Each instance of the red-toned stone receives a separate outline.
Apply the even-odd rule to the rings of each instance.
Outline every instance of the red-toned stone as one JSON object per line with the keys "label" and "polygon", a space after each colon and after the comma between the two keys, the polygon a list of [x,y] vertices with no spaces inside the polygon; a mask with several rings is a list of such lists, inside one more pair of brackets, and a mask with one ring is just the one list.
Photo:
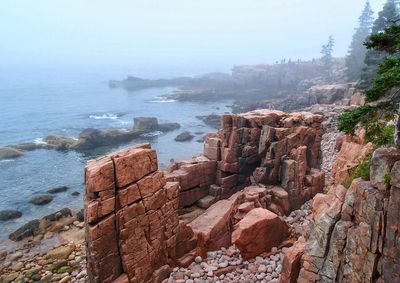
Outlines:
{"label": "red-toned stone", "polygon": [[142,145],[138,147],[124,149],[113,154],[111,156],[114,162],[115,170],[116,174],[115,177],[116,181],[116,185],[120,188],[125,186],[131,183],[139,180],[143,177],[157,170],[158,167],[157,162],[157,158],[155,150],[151,149],[149,145]]}
{"label": "red-toned stone", "polygon": [[138,186],[135,182],[135,184],[129,185],[125,188],[120,189],[117,193],[118,204],[120,208],[125,207],[125,206],[137,201],[141,199],[141,197]]}
{"label": "red-toned stone", "polygon": [[214,204],[204,213],[190,223],[189,225],[197,236],[199,247],[204,251],[215,250],[220,248],[229,246],[231,242],[231,219],[235,212],[235,208],[238,202],[239,192],[226,200],[222,200]]}
{"label": "red-toned stone", "polygon": [[260,208],[256,208],[247,213],[246,215],[242,220],[235,225],[235,228],[232,234],[232,241],[238,248],[240,250],[243,257],[248,259],[256,256],[264,252],[270,251],[272,247],[279,246],[279,244],[287,238],[289,234],[289,229],[286,223],[278,217],[279,216],[266,209]]}
{"label": "red-toned stone", "polygon": [[94,160],[89,160],[85,169],[85,177],[86,193],[94,193],[107,190],[114,190],[114,168],[112,160],[109,157],[105,156]]}
{"label": "red-toned stone", "polygon": [[288,249],[284,255],[282,263],[282,271],[278,283],[296,283],[301,268],[300,261],[301,258],[304,253],[305,249],[305,240],[302,236],[293,246]]}

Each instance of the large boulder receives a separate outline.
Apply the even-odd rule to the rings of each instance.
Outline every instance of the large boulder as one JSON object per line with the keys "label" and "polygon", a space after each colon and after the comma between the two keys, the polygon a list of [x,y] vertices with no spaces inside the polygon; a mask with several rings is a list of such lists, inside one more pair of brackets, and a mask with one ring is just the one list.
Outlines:
{"label": "large boulder", "polygon": [[243,257],[248,259],[256,256],[264,252],[269,252],[272,248],[277,246],[289,236],[289,227],[278,215],[266,209],[260,208],[255,208],[248,213],[241,221],[237,223],[232,234],[232,241],[239,249]]}

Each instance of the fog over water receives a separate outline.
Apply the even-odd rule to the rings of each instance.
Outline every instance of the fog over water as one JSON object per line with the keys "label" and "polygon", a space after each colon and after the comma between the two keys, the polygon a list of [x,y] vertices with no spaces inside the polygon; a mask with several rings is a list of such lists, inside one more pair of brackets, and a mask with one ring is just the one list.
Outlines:
{"label": "fog over water", "polygon": [[[154,76],[152,69],[165,76],[212,71],[227,71],[235,64],[272,63],[283,58],[311,58],[319,55],[321,45],[327,41],[328,36],[332,34],[336,41],[334,56],[345,55],[359,16],[365,4],[365,0],[277,0],[273,1],[249,0],[245,1],[231,0],[172,0],[166,1],[144,0],[140,1],[70,0],[28,0],[24,1],[2,0],[0,7],[0,60],[2,67],[24,68],[68,66],[72,68],[92,66],[123,69],[127,71],[145,73],[149,76]],[[376,15],[383,5],[384,0],[371,0],[371,5]]]}

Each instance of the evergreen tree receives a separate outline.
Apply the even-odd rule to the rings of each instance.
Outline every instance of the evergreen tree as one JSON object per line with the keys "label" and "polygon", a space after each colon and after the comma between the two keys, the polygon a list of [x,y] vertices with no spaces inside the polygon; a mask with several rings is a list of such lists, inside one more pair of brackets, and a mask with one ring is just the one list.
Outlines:
{"label": "evergreen tree", "polygon": [[[392,25],[382,32],[376,33],[371,35],[365,45],[369,49],[386,53],[387,55],[384,60],[380,63],[376,75],[373,80],[373,85],[365,93],[367,102],[375,102],[350,110],[346,110],[339,118],[338,129],[349,134],[353,134],[357,125],[361,124],[366,130],[366,140],[372,142],[377,146],[394,143],[393,138],[395,127],[387,123],[395,117],[397,106],[400,101],[400,24],[396,24],[396,20],[394,20]],[[400,121],[398,116],[396,142],[399,146],[400,132]],[[400,22],[400,18],[397,22]]]}
{"label": "evergreen tree", "polygon": [[[383,61],[387,54],[386,52],[374,49],[371,49],[367,51],[364,62],[366,65],[361,74],[359,87],[362,89],[367,89],[372,85],[372,81],[373,77],[377,74],[378,65]],[[372,32],[375,33],[383,32],[387,28],[394,24],[400,17],[399,0],[387,0],[383,7],[382,11],[379,12],[378,17],[375,21],[372,28]]]}
{"label": "evergreen tree", "polygon": [[321,60],[325,71],[327,76],[328,76],[329,78],[333,60],[332,54],[333,52],[334,43],[335,45],[334,40],[332,35],[330,35],[328,40],[327,44],[323,45],[321,51],[322,56]]}
{"label": "evergreen tree", "polygon": [[364,60],[367,50],[364,43],[370,33],[373,20],[373,13],[371,9],[369,1],[367,1],[365,5],[364,9],[359,19],[359,25],[354,35],[353,36],[351,44],[349,48],[349,53],[346,58],[347,75],[348,81],[354,81],[359,79],[361,74],[362,69],[365,67]]}

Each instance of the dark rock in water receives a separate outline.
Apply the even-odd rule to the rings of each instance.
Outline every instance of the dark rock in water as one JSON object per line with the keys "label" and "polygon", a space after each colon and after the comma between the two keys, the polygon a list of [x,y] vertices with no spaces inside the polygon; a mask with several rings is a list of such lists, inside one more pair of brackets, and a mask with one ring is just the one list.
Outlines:
{"label": "dark rock in water", "polygon": [[4,210],[0,211],[0,220],[3,221],[19,218],[23,215],[22,214],[20,211],[9,209],[11,210]]}
{"label": "dark rock in water", "polygon": [[200,135],[204,134],[204,132],[195,132],[195,135]]}
{"label": "dark rock in water", "polygon": [[158,122],[157,118],[153,117],[135,117],[134,120],[134,124],[133,131],[140,131],[149,132],[154,131],[158,129]]}
{"label": "dark rock in water", "polygon": [[189,141],[193,139],[194,137],[195,136],[190,133],[191,132],[185,131],[178,135],[175,139],[175,141],[180,142]]}
{"label": "dark rock in water", "polygon": [[12,158],[16,158],[21,156],[24,154],[23,151],[20,150],[15,148],[7,147],[2,147],[4,148],[0,148],[0,160],[5,159]]}
{"label": "dark rock in water", "polygon": [[68,190],[70,188],[66,186],[59,186],[61,187],[56,187],[48,190],[47,192],[51,194],[54,194],[64,192]]}
{"label": "dark rock in water", "polygon": [[48,147],[58,150],[65,150],[69,149],[72,145],[76,143],[77,141],[69,137],[62,136],[56,135],[50,135],[43,138],[43,141],[46,142]]}
{"label": "dark rock in water", "polygon": [[40,232],[40,220],[39,222],[38,218],[27,223],[9,235],[9,239],[15,241],[19,241],[27,237],[34,236],[38,235]]}
{"label": "dark rock in water", "polygon": [[64,208],[56,212],[43,217],[44,220],[54,222],[52,221],[57,221],[62,218],[70,216],[72,216],[72,211],[68,208]]}
{"label": "dark rock in water", "polygon": [[49,195],[41,195],[43,196],[39,196],[34,198],[30,200],[30,203],[37,205],[44,205],[49,203],[53,200],[53,196]]}
{"label": "dark rock in water", "polygon": [[94,129],[88,128],[90,129],[86,129],[80,134],[78,142],[77,142],[70,147],[70,149],[79,150],[88,150],[99,147],[103,146],[114,145],[124,142],[128,142],[135,138],[139,137],[142,132],[138,131],[132,132],[134,131],[123,131],[115,129],[104,130],[100,130]]}
{"label": "dark rock in water", "polygon": [[81,222],[84,221],[84,209],[81,209],[78,213],[77,211],[76,218],[77,220]]}
{"label": "dark rock in water", "polygon": [[172,131],[180,128],[180,124],[178,123],[163,123],[158,125],[158,130],[164,132]]}
{"label": "dark rock in water", "polygon": [[201,116],[195,116],[202,121],[207,125],[216,129],[220,129],[221,125],[220,121],[221,117],[220,115],[214,114],[209,114],[211,115]]}
{"label": "dark rock in water", "polygon": [[19,150],[25,151],[29,151],[37,149],[48,148],[48,145],[46,144],[40,144],[32,142],[27,142],[29,143],[24,143],[16,145],[13,145],[12,147]]}
{"label": "dark rock in water", "polygon": [[80,192],[76,191],[72,192],[74,193],[71,193],[72,196],[76,196],[80,195]]}

